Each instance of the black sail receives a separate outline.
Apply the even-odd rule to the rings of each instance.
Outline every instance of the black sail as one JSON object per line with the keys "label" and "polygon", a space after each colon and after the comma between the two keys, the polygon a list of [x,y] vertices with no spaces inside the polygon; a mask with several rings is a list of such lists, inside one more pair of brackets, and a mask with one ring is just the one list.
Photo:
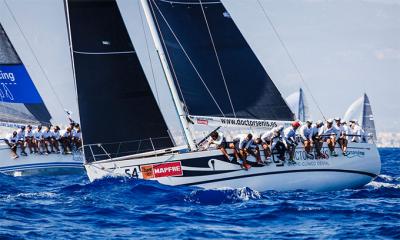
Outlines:
{"label": "black sail", "polygon": [[293,120],[293,114],[283,99],[280,93],[268,75],[221,2],[217,0],[176,0],[172,1],[164,0],[147,0],[154,18],[167,56],[171,70],[174,74],[175,81],[182,101],[191,115],[203,115],[207,116],[249,118],[277,120]]}
{"label": "black sail", "polygon": [[[169,137],[166,124],[161,114],[134,49],[125,26],[117,5],[115,1],[100,1],[69,0],[68,5],[76,80],[80,118],[84,144],[108,143],[117,142],[128,142],[123,144],[103,144],[108,153],[113,153],[112,157],[122,156],[150,150],[170,147],[174,145]],[[129,142],[138,139],[148,139],[153,138],[153,143],[147,141]],[[88,161],[88,151],[84,152]]]}
{"label": "black sail", "polygon": [[363,110],[362,117],[362,127],[367,135],[368,136],[372,136],[372,137],[376,142],[377,138],[375,127],[374,119],[370,102],[368,97],[367,94],[364,94]]}

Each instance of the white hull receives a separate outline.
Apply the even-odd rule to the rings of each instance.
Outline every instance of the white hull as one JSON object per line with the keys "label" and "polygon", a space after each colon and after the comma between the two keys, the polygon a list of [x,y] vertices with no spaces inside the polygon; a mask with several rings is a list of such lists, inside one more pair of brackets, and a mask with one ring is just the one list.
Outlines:
{"label": "white hull", "polygon": [[38,175],[50,175],[67,174],[83,172],[83,159],[81,153],[64,155],[60,154],[51,154],[47,155],[31,154],[28,153],[28,156],[21,156],[18,151],[19,158],[15,159],[12,158],[10,149],[6,146],[2,145],[0,149],[0,173],[8,174],[15,176]]}
{"label": "white hull", "polygon": [[[174,154],[136,158],[134,155],[118,159],[103,160],[91,163],[85,165],[90,181],[107,177],[136,177],[140,179],[156,180],[162,184],[171,185],[192,185],[204,188],[235,188],[248,187],[259,191],[274,190],[283,191],[300,189],[318,191],[329,191],[360,187],[368,183],[380,173],[381,164],[379,155],[375,145],[366,143],[349,144],[349,155],[316,160],[312,159],[303,159],[304,151],[299,147],[296,152],[296,165],[285,162],[284,166],[278,166],[274,163],[260,167],[254,166],[247,171],[242,169],[237,163],[231,163],[223,158],[219,150]],[[176,170],[168,173],[168,167]],[[324,146],[324,151],[328,150]],[[181,165],[181,171],[178,170]]]}

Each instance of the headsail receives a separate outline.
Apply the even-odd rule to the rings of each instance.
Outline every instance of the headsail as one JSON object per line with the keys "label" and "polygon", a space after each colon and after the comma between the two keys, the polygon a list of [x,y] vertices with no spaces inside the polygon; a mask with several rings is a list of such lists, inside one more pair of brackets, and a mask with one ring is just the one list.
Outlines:
{"label": "headsail", "polygon": [[302,88],[300,88],[299,91],[294,92],[285,99],[287,103],[295,115],[295,118],[300,120],[300,121],[304,122],[310,117],[309,115],[309,111],[307,101]]}
{"label": "headsail", "polygon": [[375,142],[377,139],[377,138],[375,126],[374,119],[370,102],[368,97],[367,94],[364,94],[363,111],[362,127],[368,136],[372,135]]}
{"label": "headsail", "polygon": [[352,103],[346,112],[343,118],[343,119],[347,121],[352,120],[357,120],[367,135],[372,135],[375,141],[376,139],[376,132],[375,128],[374,119],[371,106],[367,94],[365,94]]}
{"label": "headsail", "polygon": [[117,5],[115,1],[102,1],[68,0],[69,23],[71,30],[72,46],[81,123],[83,134],[83,144],[90,144],[131,141],[137,139],[146,139],[153,138],[154,142],[146,141],[133,142],[121,145],[110,145],[108,152],[113,153],[112,157],[128,155],[138,152],[151,150],[153,147],[157,149],[171,147],[173,143],[169,137],[167,127],[158,107],[126,29]]}
{"label": "headsail", "polygon": [[32,81],[25,67],[11,43],[2,25],[0,23],[0,100],[0,121],[23,124],[29,124],[50,123],[50,115]]}
{"label": "headsail", "polygon": [[242,35],[222,3],[215,0],[180,0],[176,1],[158,0],[148,0],[154,18],[169,61],[169,65],[179,92],[182,103],[190,115],[201,115],[206,116],[277,120],[291,120],[293,115],[274,84]]}

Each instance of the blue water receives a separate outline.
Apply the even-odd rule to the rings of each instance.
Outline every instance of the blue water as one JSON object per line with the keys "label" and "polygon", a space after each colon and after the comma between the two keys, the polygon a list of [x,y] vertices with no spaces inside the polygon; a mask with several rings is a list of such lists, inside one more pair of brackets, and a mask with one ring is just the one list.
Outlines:
{"label": "blue water", "polygon": [[355,238],[364,239],[387,238],[400,239],[400,149],[380,149],[383,165],[382,174],[373,182],[361,189],[319,193],[302,191],[286,192],[269,191],[260,193],[250,189],[220,190],[203,190],[192,187],[170,187],[147,181],[116,179],[107,179],[90,184],[84,175],[16,178],[0,174],[0,239],[33,239],[37,238],[58,239],[93,239],[174,238],[185,239],[208,238],[242,239],[299,238]]}

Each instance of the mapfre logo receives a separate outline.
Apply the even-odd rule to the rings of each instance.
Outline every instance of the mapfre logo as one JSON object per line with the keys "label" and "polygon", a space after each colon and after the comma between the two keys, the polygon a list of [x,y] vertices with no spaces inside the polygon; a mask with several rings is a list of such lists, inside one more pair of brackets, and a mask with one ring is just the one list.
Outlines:
{"label": "mapfre logo", "polygon": [[208,125],[208,120],[206,119],[197,119],[197,124]]}

